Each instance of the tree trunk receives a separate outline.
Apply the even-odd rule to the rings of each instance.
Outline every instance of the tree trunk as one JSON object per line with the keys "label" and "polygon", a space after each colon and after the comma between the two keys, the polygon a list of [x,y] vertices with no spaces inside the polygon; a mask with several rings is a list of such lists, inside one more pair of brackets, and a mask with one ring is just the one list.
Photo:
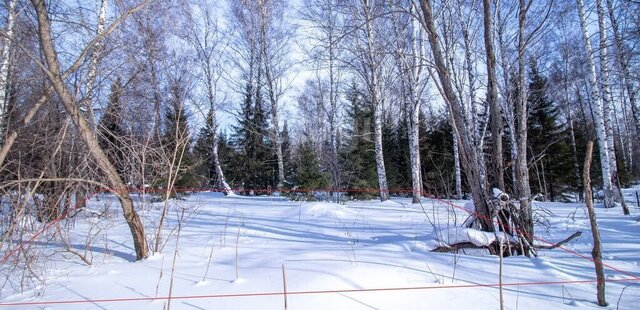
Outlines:
{"label": "tree trunk", "polygon": [[7,105],[7,95],[9,91],[9,71],[10,60],[14,36],[14,27],[15,21],[17,0],[9,0],[7,10],[8,11],[7,22],[5,33],[6,35],[1,38],[2,47],[2,51],[0,51],[0,145],[3,145],[5,141],[6,121],[8,116]]}
{"label": "tree trunk", "polygon": [[204,65],[206,70],[207,94],[210,107],[211,123],[210,123],[213,128],[210,128],[213,134],[213,139],[211,147],[212,157],[212,164],[214,165],[217,177],[218,184],[224,191],[227,195],[231,193],[231,189],[227,182],[226,182],[219,158],[218,150],[219,138],[218,132],[217,113],[213,80],[211,74],[213,73],[208,59],[203,58],[202,61],[206,62]]}
{"label": "tree trunk", "polygon": [[577,4],[583,40],[585,46],[587,57],[586,55],[589,68],[589,85],[591,89],[591,100],[592,111],[594,119],[594,125],[598,141],[600,157],[603,185],[603,189],[605,197],[605,207],[614,207],[612,178],[609,161],[610,160],[608,142],[605,123],[605,116],[603,110],[602,102],[598,85],[594,60],[594,55],[590,41],[586,23],[584,5],[583,0],[576,0]]}
{"label": "tree trunk", "polygon": [[592,201],[591,183],[590,176],[590,170],[593,146],[593,141],[588,141],[585,159],[583,173],[583,183],[585,186],[585,200],[590,222],[592,235],[594,244],[592,252],[591,251],[595,269],[597,281],[597,295],[598,305],[603,306],[607,306],[605,291],[605,279],[602,258],[602,248],[599,230],[596,219],[596,216]]}
{"label": "tree trunk", "polygon": [[462,184],[461,175],[460,158],[458,140],[455,133],[452,135],[453,139],[453,152],[454,160],[455,182],[455,187],[456,199],[462,199]]}
{"label": "tree trunk", "polygon": [[460,147],[461,162],[465,170],[465,174],[472,193],[474,205],[478,215],[482,229],[485,231],[495,231],[492,220],[492,213],[489,206],[489,197],[484,180],[482,178],[480,164],[483,163],[477,159],[484,154],[478,153],[478,149],[472,143],[470,137],[472,133],[463,120],[463,108],[453,89],[452,83],[440,44],[439,37],[435,24],[432,8],[430,0],[420,0],[420,6],[422,11],[423,21],[423,26],[428,34],[428,38],[436,69],[440,83],[442,95],[448,107],[450,120],[455,136],[459,143]]}
{"label": "tree trunk", "polygon": [[[87,79],[85,99],[80,102],[81,109],[84,109],[84,113],[93,132],[95,134],[96,129],[95,118],[93,111],[93,97],[95,83],[97,78],[98,68],[98,63],[100,59],[102,50],[102,40],[94,46],[87,72]],[[108,4],[108,0],[101,0],[101,3],[98,18],[97,17],[98,22],[96,31],[96,35],[99,36],[103,34],[106,17],[106,11]]]}
{"label": "tree trunk", "polygon": [[46,6],[44,0],[31,0],[36,11],[38,23],[38,31],[41,47],[47,66],[47,74],[52,85],[73,122],[78,129],[83,140],[87,146],[88,151],[105,174],[108,180],[112,190],[117,196],[121,204],[124,216],[130,229],[132,236],[137,260],[146,258],[148,254],[148,250],[144,227],[133,206],[133,202],[125,185],[113,164],[109,160],[103,150],[102,150],[87,121],[79,110],[73,97],[66,87],[60,69],[58,56],[55,50],[51,33],[51,25]]}
{"label": "tree trunk", "polygon": [[371,24],[373,20],[371,4],[369,1],[365,0],[363,4],[364,8],[365,22],[364,21],[366,40],[366,55],[364,55],[368,74],[365,74],[368,81],[368,86],[370,93],[373,109],[374,135],[374,142],[376,165],[381,202],[389,199],[389,195],[383,151],[382,136],[382,119],[383,115],[382,106],[381,87],[382,87],[380,79],[381,69],[382,64],[376,57],[377,52],[374,46],[374,35]]}
{"label": "tree trunk", "polygon": [[596,9],[598,17],[599,41],[599,48],[601,76],[600,84],[603,96],[603,109],[608,151],[610,171],[612,178],[612,182],[613,198],[614,202],[621,203],[625,215],[629,215],[629,210],[623,202],[618,185],[618,179],[617,158],[615,150],[614,131],[613,116],[614,104],[610,86],[608,60],[607,37],[607,33],[604,8],[602,4],[602,0],[596,0]]}
{"label": "tree trunk", "polygon": [[527,105],[526,78],[526,58],[525,54],[526,44],[525,32],[527,8],[525,0],[519,0],[518,22],[519,26],[518,43],[518,101],[516,105],[517,133],[518,156],[516,158],[516,175],[521,217],[521,235],[525,238],[524,254],[528,256],[532,254],[532,250],[534,232],[531,203],[531,193],[529,181],[529,177],[527,155],[527,120],[528,116]]}
{"label": "tree trunk", "polygon": [[[377,102],[379,103],[374,103],[374,145],[375,151],[376,167],[378,178],[380,197],[381,201],[385,201],[389,199],[389,194],[387,181],[386,176],[386,171],[384,161],[383,149],[382,136],[382,110],[381,103]],[[378,101],[377,96],[374,95],[374,102]]]}
{"label": "tree trunk", "polygon": [[489,106],[491,118],[491,124],[493,160],[493,172],[495,179],[496,185],[501,191],[505,191],[503,158],[502,153],[502,118],[499,103],[498,104],[496,69],[496,60],[493,43],[493,32],[491,16],[491,0],[483,0],[484,16],[484,39],[486,55],[487,75],[487,99]]}
{"label": "tree trunk", "polygon": [[268,17],[269,12],[268,12],[266,3],[259,2],[261,12],[260,21],[260,30],[262,59],[264,66],[264,70],[266,78],[266,84],[271,107],[272,121],[272,137],[275,143],[275,151],[277,160],[278,178],[277,186],[278,190],[282,189],[285,181],[283,153],[282,148],[282,138],[280,133],[279,120],[279,94],[277,94],[277,77],[273,75],[269,55],[267,49],[268,38],[267,37],[268,26],[266,20]]}
{"label": "tree trunk", "polygon": [[617,51],[617,57],[622,77],[622,82],[624,85],[624,89],[627,94],[631,108],[636,134],[640,136],[640,107],[638,107],[635,95],[636,93],[632,82],[630,78],[629,66],[625,48],[622,37],[620,33],[618,24],[613,7],[612,0],[606,0],[609,17],[613,31],[614,37],[614,41]]}

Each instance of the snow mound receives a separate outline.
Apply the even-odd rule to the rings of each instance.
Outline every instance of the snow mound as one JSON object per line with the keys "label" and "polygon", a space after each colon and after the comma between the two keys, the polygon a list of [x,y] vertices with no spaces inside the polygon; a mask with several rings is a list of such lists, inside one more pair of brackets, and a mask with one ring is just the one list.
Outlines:
{"label": "snow mound", "polygon": [[[439,229],[436,234],[438,240],[444,243],[449,245],[458,243],[469,242],[477,246],[487,246],[496,241],[496,234],[489,232],[484,232],[479,230],[468,228],[456,227],[451,228]],[[498,239],[503,242],[506,242],[507,239],[502,235],[497,235]]]}
{"label": "snow mound", "polygon": [[344,206],[336,203],[320,202],[315,202],[317,203],[312,203],[307,206],[303,206],[303,214],[313,217],[330,218],[336,218],[341,219],[350,217],[355,214],[355,213]]}

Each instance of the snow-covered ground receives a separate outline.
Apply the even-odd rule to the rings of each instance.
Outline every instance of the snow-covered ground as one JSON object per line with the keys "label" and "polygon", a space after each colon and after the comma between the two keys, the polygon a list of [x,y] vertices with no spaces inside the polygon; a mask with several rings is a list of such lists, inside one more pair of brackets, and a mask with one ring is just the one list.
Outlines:
{"label": "snow-covered ground", "polygon": [[[482,242],[483,236],[456,229],[466,218],[466,212],[437,201],[424,200],[422,205],[412,205],[409,199],[399,198],[387,202],[371,201],[350,202],[344,205],[324,202],[293,202],[280,197],[227,197],[214,193],[196,193],[180,201],[172,200],[163,238],[163,250],[145,260],[134,263],[134,252],[128,229],[113,198],[107,195],[92,199],[89,205],[94,212],[82,212],[61,226],[70,227],[69,248],[91,261],[89,266],[68,250],[60,237],[51,240],[55,227],[34,242],[31,251],[38,247],[49,255],[33,266],[44,281],[37,287],[20,292],[20,281],[15,277],[0,291],[0,308],[28,309],[161,309],[168,304],[167,296],[171,295],[170,307],[174,309],[284,309],[283,278],[286,279],[286,302],[289,309],[499,309],[499,258],[476,250],[458,254],[432,253],[440,238],[453,242],[460,239]],[[539,207],[548,209],[547,227],[537,227],[537,236],[556,243],[578,230],[583,235],[561,249],[539,251],[537,258],[509,257],[504,259],[503,276],[505,309],[554,309],[599,308],[596,303],[593,263],[571,252],[590,257],[592,242],[585,206],[581,204],[541,203]],[[640,298],[640,275],[640,224],[631,217],[624,217],[620,209],[596,209],[603,240],[605,264],[625,273],[607,268],[607,299],[611,309],[637,309]],[[155,203],[140,210],[152,247],[162,203]],[[635,194],[627,191],[628,199],[635,202]],[[632,203],[632,213],[637,215],[640,210]],[[467,201],[453,201],[462,207]],[[2,265],[4,277],[9,267]]]}

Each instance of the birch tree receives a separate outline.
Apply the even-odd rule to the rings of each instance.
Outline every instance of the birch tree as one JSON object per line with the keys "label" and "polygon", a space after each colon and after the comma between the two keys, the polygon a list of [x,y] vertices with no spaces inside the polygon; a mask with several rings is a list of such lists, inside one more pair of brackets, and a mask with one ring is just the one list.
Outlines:
{"label": "birch tree", "polygon": [[218,90],[219,82],[222,75],[222,70],[221,66],[223,41],[220,35],[217,22],[208,4],[204,3],[199,3],[195,6],[198,10],[199,14],[194,16],[191,7],[187,8],[186,17],[186,32],[181,35],[191,46],[195,51],[198,66],[201,73],[201,80],[205,89],[206,99],[209,110],[207,116],[209,118],[206,123],[209,131],[213,133],[211,149],[211,156],[209,165],[214,166],[217,178],[215,184],[224,190],[225,194],[231,193],[231,189],[224,176],[218,153],[219,137],[217,115],[219,95]]}
{"label": "birch tree", "polygon": [[4,36],[0,37],[0,45],[2,46],[2,50],[0,50],[0,145],[3,145],[5,141],[5,136],[7,112],[7,94],[9,90],[9,67],[14,35],[14,29],[16,14],[16,10],[17,0],[9,0],[7,8],[8,13],[7,18],[7,22]]}
{"label": "birch tree", "polygon": [[608,147],[609,141],[607,137],[602,97],[600,95],[600,88],[598,83],[594,58],[594,52],[591,45],[589,33],[587,27],[584,5],[583,0],[576,0],[580,24],[584,46],[586,50],[586,59],[589,70],[588,80],[591,94],[591,104],[594,120],[594,125],[598,142],[603,185],[603,189],[605,196],[605,206],[609,207],[613,207],[614,203],[614,186],[612,180],[611,164],[610,163],[611,156],[609,154],[610,148]]}
{"label": "birch tree", "polygon": [[492,143],[493,167],[493,173],[495,177],[497,187],[501,190],[505,192],[504,173],[502,140],[503,128],[501,111],[498,99],[496,67],[496,59],[494,49],[494,41],[491,0],[483,0],[484,43],[486,56],[487,78],[487,99],[490,111]]}
{"label": "birch tree", "polygon": [[[636,96],[637,89],[635,88],[631,78],[629,67],[629,58],[627,50],[624,44],[618,21],[613,6],[612,0],[606,0],[608,14],[614,37],[614,41],[617,51],[617,60],[620,68],[623,86],[630,104],[636,132],[637,135],[640,135],[640,108],[637,103]],[[600,18],[600,12],[599,14],[599,20]]]}
{"label": "birch tree", "polygon": [[277,162],[278,176],[277,188],[281,190],[285,182],[283,151],[282,146],[283,143],[280,126],[280,120],[282,105],[282,99],[288,87],[286,75],[291,67],[289,48],[289,41],[293,35],[292,30],[287,23],[284,15],[286,8],[285,2],[278,0],[258,0],[257,4],[259,8],[259,34],[261,59],[264,70],[264,74],[266,90],[266,96],[270,104],[271,122],[271,136],[273,140]]}
{"label": "birch tree", "polygon": [[422,181],[420,165],[419,124],[419,117],[421,106],[422,98],[427,86],[424,73],[425,64],[423,35],[424,36],[423,30],[416,19],[411,17],[415,12],[415,8],[411,3],[408,14],[394,14],[393,26],[395,37],[394,56],[397,68],[405,118],[408,125],[407,135],[408,135],[412,185],[412,203],[419,203],[422,195]]}
{"label": "birch tree", "polygon": [[308,39],[312,47],[308,52],[318,67],[318,80],[325,80],[328,87],[328,93],[324,94],[327,98],[328,104],[322,106],[323,113],[328,121],[330,154],[327,163],[331,176],[333,188],[341,188],[342,184],[341,178],[342,174],[338,156],[339,152],[338,137],[340,121],[340,113],[342,106],[340,102],[341,86],[344,75],[342,67],[340,63],[343,55],[344,19],[338,9],[339,1],[333,0],[317,0],[308,2],[302,14],[304,20],[311,24],[310,34]]}
{"label": "birch tree", "polygon": [[[118,197],[126,220],[132,235],[137,260],[147,258],[148,250],[144,227],[137,213],[133,207],[133,202],[125,184],[116,169],[100,146],[87,120],[82,114],[77,104],[75,97],[66,84],[61,67],[60,59],[54,46],[54,41],[48,9],[44,0],[30,0],[36,12],[38,27],[37,32],[41,49],[46,63],[40,65],[71,119],[73,123],[77,128],[83,141],[87,145],[87,150],[104,173],[114,194]],[[86,54],[82,53],[76,62],[81,62]],[[130,10],[127,15],[133,14],[137,10]],[[137,9],[143,8],[140,4]],[[95,39],[90,45],[95,44]],[[111,25],[115,27],[116,23]]]}
{"label": "birch tree", "polygon": [[525,32],[527,13],[530,6],[525,0],[519,0],[518,21],[518,64],[517,89],[518,99],[516,103],[517,135],[518,154],[515,165],[518,194],[521,222],[522,220],[523,238],[525,255],[529,256],[533,250],[533,238],[534,234],[533,219],[533,214],[531,206],[532,196],[529,181],[529,172],[527,156],[527,124],[528,114],[526,84],[526,60],[525,56],[527,41]]}
{"label": "birch tree", "polygon": [[449,112],[449,120],[459,144],[461,161],[472,195],[475,208],[478,213],[478,219],[484,231],[495,231],[492,221],[492,212],[490,208],[489,195],[485,184],[482,178],[480,165],[484,163],[478,158],[483,156],[474,145],[471,138],[472,130],[463,119],[464,112],[460,99],[455,93],[448,66],[443,53],[440,41],[440,36],[436,26],[432,4],[432,0],[420,0],[421,15],[423,26],[428,35],[428,39],[439,83],[439,90],[447,105]]}
{"label": "birch tree", "polygon": [[607,153],[609,157],[609,161],[610,171],[612,179],[611,183],[613,191],[613,198],[615,202],[621,203],[625,215],[629,215],[629,211],[626,204],[623,200],[618,187],[618,176],[617,161],[615,149],[613,122],[614,104],[611,90],[609,74],[609,65],[608,46],[605,9],[601,0],[596,0],[596,7],[598,23],[599,37],[600,72],[601,76],[600,83],[603,100],[603,109],[607,142]]}
{"label": "birch tree", "polygon": [[387,56],[385,49],[386,42],[381,32],[385,27],[381,14],[384,8],[382,1],[370,0],[358,0],[352,4],[352,15],[354,24],[352,53],[354,57],[354,70],[366,87],[368,99],[373,109],[373,126],[376,167],[381,201],[389,200],[389,195],[383,151],[382,138],[382,125],[384,98],[384,68]]}

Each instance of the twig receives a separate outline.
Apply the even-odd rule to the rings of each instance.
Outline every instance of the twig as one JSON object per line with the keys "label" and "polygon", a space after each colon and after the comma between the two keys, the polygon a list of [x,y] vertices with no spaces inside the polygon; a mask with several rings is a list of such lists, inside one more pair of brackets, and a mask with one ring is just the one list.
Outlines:
{"label": "twig", "polygon": [[284,264],[282,264],[282,269],[283,285],[283,289],[284,295],[283,293],[284,301],[284,309],[287,310],[288,306],[287,301],[287,293],[286,280],[286,276]]}

